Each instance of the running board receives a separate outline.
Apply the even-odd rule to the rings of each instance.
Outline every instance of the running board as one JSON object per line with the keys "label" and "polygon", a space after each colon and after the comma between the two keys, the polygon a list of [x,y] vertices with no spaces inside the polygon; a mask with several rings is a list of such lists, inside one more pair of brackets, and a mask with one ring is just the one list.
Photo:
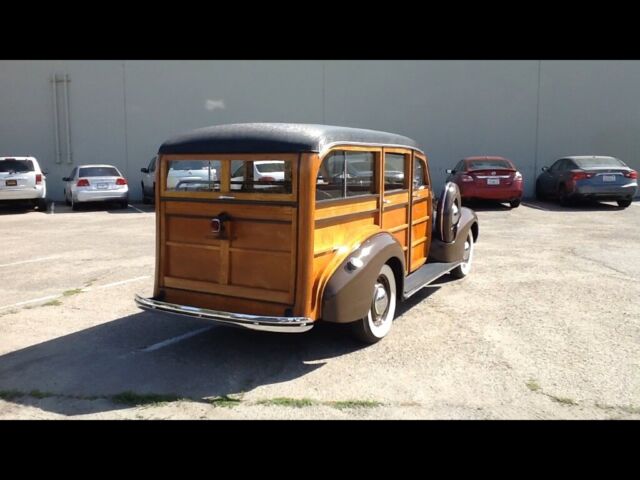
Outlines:
{"label": "running board", "polygon": [[448,273],[455,268],[460,265],[461,262],[444,263],[438,262],[425,264],[417,270],[405,278],[403,292],[403,297],[406,299],[422,288],[433,282],[442,276]]}

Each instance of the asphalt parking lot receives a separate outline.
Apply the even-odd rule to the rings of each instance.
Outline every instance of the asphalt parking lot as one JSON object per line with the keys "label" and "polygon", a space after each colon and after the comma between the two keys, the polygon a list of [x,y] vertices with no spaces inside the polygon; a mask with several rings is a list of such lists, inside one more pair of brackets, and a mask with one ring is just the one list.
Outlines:
{"label": "asphalt parking lot", "polygon": [[425,289],[401,307],[390,335],[377,345],[364,347],[352,340],[342,326],[320,324],[305,335],[271,334],[214,326],[205,321],[143,312],[134,306],[134,293],[150,295],[153,287],[155,216],[149,206],[135,205],[125,210],[97,208],[74,212],[57,204],[54,214],[0,209],[0,419],[78,418],[128,419],[349,419],[571,419],[640,418],[640,201],[623,210],[611,203],[564,208],[551,203],[527,202],[517,209],[477,204],[481,232],[470,276],[460,281],[443,280],[439,287]]}

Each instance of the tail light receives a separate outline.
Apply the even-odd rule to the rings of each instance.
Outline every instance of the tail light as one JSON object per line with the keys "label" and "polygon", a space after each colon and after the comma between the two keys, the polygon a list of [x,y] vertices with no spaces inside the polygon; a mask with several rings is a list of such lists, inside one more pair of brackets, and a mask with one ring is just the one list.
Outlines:
{"label": "tail light", "polygon": [[571,179],[575,181],[579,180],[592,178],[594,174],[592,173],[585,172],[579,171],[575,172],[575,171],[570,173],[571,175]]}
{"label": "tail light", "polygon": [[474,178],[473,177],[469,175],[463,175],[465,174],[461,175],[461,181],[464,182],[473,182],[474,180]]}
{"label": "tail light", "polygon": [[522,174],[518,171],[516,171],[513,178],[514,181],[521,181],[523,178]]}
{"label": "tail light", "polygon": [[127,182],[125,178],[123,178],[121,177],[117,179],[115,183],[117,184],[115,185],[127,185]]}
{"label": "tail light", "polygon": [[276,181],[274,177],[268,176],[262,176],[264,177],[260,177],[259,181],[262,182],[274,182]]}
{"label": "tail light", "polygon": [[76,186],[81,187],[91,186],[88,179],[79,179],[77,182]]}
{"label": "tail light", "polygon": [[41,184],[42,182],[42,174],[36,174],[35,179],[36,184]]}
{"label": "tail light", "polygon": [[638,172],[634,170],[632,170],[630,171],[625,173],[624,176],[628,178],[635,179],[639,178],[638,177]]}

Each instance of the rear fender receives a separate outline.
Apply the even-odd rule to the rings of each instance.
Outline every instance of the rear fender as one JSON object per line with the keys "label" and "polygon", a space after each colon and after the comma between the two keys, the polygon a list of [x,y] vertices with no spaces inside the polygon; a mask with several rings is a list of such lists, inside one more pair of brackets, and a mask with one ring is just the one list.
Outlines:
{"label": "rear fender", "polygon": [[404,279],[404,256],[402,248],[398,241],[389,233],[383,232],[368,238],[359,247],[346,257],[332,275],[326,285],[323,293],[322,308],[322,319],[329,322],[344,323],[352,322],[360,319],[367,315],[371,304],[374,284],[384,264],[388,262],[394,271],[396,277],[397,291],[402,292],[402,283]]}

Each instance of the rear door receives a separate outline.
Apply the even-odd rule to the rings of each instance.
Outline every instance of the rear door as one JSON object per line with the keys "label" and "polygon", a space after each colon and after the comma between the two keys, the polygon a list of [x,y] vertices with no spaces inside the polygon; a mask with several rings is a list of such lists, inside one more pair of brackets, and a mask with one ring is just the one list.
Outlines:
{"label": "rear door", "polygon": [[410,261],[409,271],[412,272],[424,264],[428,256],[431,238],[431,232],[430,227],[432,207],[432,193],[426,159],[422,154],[414,152],[413,156],[412,169],[411,202]]}
{"label": "rear door", "polygon": [[[159,218],[160,242],[159,287],[171,291],[194,292],[205,295],[202,306],[232,309],[249,313],[262,313],[266,310],[259,305],[269,303],[280,315],[295,302],[297,219],[297,183],[298,155],[190,155],[168,155],[160,158],[160,213]],[[255,178],[253,161],[276,160],[282,168],[282,176],[275,175],[265,180]],[[240,174],[231,181],[231,172]]]}

